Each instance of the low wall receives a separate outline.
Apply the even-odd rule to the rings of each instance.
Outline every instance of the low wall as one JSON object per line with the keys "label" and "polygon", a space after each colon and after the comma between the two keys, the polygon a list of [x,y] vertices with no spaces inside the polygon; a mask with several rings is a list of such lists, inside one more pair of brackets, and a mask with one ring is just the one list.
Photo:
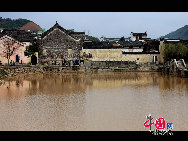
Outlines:
{"label": "low wall", "polygon": [[[92,61],[136,61],[138,63],[142,63],[153,62],[153,56],[159,56],[159,54],[155,53],[157,54],[123,54],[124,51],[128,51],[124,49],[84,49],[81,51],[81,55],[85,53],[86,54],[92,54],[92,58],[88,58]],[[137,52],[135,50],[137,49],[129,49],[129,51],[133,52]]]}
{"label": "low wall", "polygon": [[7,72],[8,76],[13,76],[19,73],[36,73],[55,72],[77,72],[94,71],[160,71],[160,66],[153,64],[147,63],[138,65],[134,62],[124,62],[126,61],[118,62],[120,61],[115,62],[101,61],[96,62],[86,61],[84,65],[78,66],[67,67],[57,66],[8,66],[4,67],[4,70]]}

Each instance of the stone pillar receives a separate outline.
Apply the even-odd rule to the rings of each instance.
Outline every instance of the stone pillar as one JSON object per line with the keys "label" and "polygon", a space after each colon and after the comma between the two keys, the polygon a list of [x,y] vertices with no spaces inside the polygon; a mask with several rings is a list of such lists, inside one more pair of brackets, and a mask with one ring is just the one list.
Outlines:
{"label": "stone pillar", "polygon": [[72,68],[73,64],[73,60],[70,61],[70,65]]}
{"label": "stone pillar", "polygon": [[38,63],[38,52],[35,52],[35,56],[37,57],[37,65]]}

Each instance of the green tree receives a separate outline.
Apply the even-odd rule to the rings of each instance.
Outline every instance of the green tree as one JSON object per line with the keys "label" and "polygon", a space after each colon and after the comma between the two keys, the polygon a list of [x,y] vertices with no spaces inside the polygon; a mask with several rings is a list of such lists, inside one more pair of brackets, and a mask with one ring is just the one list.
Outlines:
{"label": "green tree", "polygon": [[16,19],[14,20],[9,18],[3,19],[1,16],[0,21],[0,28],[13,29],[18,29],[29,22],[31,21],[26,19],[20,19],[22,18],[18,19]]}
{"label": "green tree", "polygon": [[34,40],[33,44],[27,47],[25,52],[24,53],[25,56],[30,56],[35,54],[35,52],[38,52],[38,48],[39,44],[38,44],[37,40]]}
{"label": "green tree", "polygon": [[179,43],[175,46],[177,46],[177,56],[178,60],[180,58],[185,58],[187,56],[188,52],[188,47],[181,43]]}
{"label": "green tree", "polygon": [[166,60],[174,59],[178,59],[182,58],[183,59],[187,59],[188,53],[188,47],[185,45],[181,43],[174,44],[170,43],[166,44],[165,45],[164,52],[164,56]]}
{"label": "green tree", "polygon": [[121,42],[125,41],[124,35],[123,37],[121,37],[119,41],[123,41]]}
{"label": "green tree", "polygon": [[87,35],[85,35],[86,38],[94,42],[100,42],[100,40],[96,37],[91,36]]}

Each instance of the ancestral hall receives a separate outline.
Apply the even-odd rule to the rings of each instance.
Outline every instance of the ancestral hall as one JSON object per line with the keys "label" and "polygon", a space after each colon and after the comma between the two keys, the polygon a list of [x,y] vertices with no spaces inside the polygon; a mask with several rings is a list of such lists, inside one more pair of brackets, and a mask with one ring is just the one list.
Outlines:
{"label": "ancestral hall", "polygon": [[58,24],[56,20],[56,24],[48,30],[42,34],[40,42],[39,53],[39,63],[42,64],[51,65],[55,64],[54,65],[60,64],[58,65],[64,65],[71,62],[74,63],[79,61],[80,59],[80,51],[82,50],[83,42],[83,41],[85,37],[85,33],[83,32],[71,32],[65,29]]}

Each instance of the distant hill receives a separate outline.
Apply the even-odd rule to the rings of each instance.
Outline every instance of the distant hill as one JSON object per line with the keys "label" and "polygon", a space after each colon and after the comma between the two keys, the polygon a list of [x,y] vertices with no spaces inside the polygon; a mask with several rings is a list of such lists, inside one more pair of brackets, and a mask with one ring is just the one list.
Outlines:
{"label": "distant hill", "polygon": [[188,40],[188,25],[185,25],[185,26],[178,29],[177,30],[170,33],[164,36],[159,37],[161,38],[166,38],[173,39],[177,39]]}
{"label": "distant hill", "polygon": [[35,31],[42,31],[42,28],[38,25],[33,22],[28,22],[28,23],[24,25],[19,29],[22,30],[28,31],[28,30],[32,32]]}
{"label": "distant hill", "polygon": [[30,22],[32,21],[25,19],[23,19],[19,18],[21,19],[16,19],[4,18],[0,17],[0,28],[13,29],[20,29],[21,27],[29,22]]}

